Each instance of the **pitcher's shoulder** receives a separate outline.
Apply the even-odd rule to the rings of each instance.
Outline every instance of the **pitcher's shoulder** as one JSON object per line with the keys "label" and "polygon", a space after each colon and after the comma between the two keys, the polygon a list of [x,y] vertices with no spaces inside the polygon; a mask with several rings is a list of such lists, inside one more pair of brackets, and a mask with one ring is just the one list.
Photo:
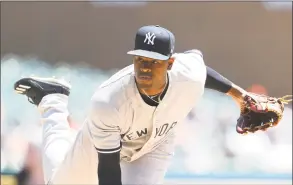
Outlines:
{"label": "pitcher's shoulder", "polygon": [[132,90],[135,83],[134,80],[133,70],[133,66],[131,65],[119,71],[113,75],[99,86],[92,97],[92,102],[96,104],[98,103],[101,104],[107,104],[117,108],[121,106],[125,101],[129,100],[129,96],[131,96]]}
{"label": "pitcher's shoulder", "polygon": [[114,85],[115,87],[115,84],[120,82],[125,81],[127,82],[127,78],[128,80],[130,76],[134,74],[134,68],[133,64],[131,65],[129,65],[121,69],[115,73],[102,83],[100,83],[102,84],[98,87],[103,88],[107,86],[111,86]]}
{"label": "pitcher's shoulder", "polygon": [[175,59],[174,63],[170,72],[174,77],[176,80],[181,81],[199,82],[203,84],[205,83],[207,71],[206,70],[205,62],[204,61],[202,52],[198,50],[194,49],[181,53],[177,53],[173,55],[174,59]]}

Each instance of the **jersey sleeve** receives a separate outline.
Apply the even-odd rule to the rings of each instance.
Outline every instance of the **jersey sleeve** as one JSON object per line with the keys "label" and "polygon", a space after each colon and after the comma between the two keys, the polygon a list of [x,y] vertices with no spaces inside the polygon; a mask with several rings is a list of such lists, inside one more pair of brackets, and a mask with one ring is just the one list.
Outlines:
{"label": "jersey sleeve", "polygon": [[119,120],[118,111],[106,102],[102,101],[98,99],[96,99],[92,100],[92,104],[90,108],[90,112],[87,121],[89,131],[91,139],[95,147],[99,153],[114,153],[120,151],[121,147],[121,138],[120,133]]}
{"label": "jersey sleeve", "polygon": [[177,77],[183,81],[199,82],[199,83],[203,85],[205,84],[207,72],[202,53],[198,50],[194,49],[190,50],[189,50],[182,53],[174,54],[175,61],[173,65],[172,70],[174,69],[177,74]]}

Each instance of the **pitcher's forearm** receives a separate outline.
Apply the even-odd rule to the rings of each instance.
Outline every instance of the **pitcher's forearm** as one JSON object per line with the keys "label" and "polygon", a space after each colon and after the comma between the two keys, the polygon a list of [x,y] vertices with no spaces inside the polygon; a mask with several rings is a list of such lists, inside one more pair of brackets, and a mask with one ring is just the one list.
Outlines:
{"label": "pitcher's forearm", "polygon": [[228,79],[223,76],[219,73],[211,68],[207,66],[206,65],[207,71],[207,76],[206,80],[205,87],[206,88],[212,89],[226,94],[230,96],[239,104],[242,102],[243,98],[247,92],[242,88],[236,85]]}

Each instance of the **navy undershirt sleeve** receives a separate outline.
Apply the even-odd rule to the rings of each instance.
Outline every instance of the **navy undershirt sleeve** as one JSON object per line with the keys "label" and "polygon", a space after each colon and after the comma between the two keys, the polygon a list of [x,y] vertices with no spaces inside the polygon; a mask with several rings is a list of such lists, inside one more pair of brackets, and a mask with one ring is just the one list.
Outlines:
{"label": "navy undershirt sleeve", "polygon": [[223,93],[227,93],[232,87],[232,82],[224,77],[220,74],[211,68],[207,66],[206,65],[207,71],[207,76],[205,86],[205,88],[212,89]]}
{"label": "navy undershirt sleeve", "polygon": [[120,158],[120,151],[113,153],[99,153],[98,151],[98,161],[99,159],[98,166],[98,173],[99,185],[122,185],[121,178]]}

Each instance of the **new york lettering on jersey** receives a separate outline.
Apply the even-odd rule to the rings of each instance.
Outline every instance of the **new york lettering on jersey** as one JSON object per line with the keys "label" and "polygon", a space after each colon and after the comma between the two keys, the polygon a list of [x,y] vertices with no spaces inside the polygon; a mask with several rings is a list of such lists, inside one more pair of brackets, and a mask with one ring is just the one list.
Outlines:
{"label": "new york lettering on jersey", "polygon": [[176,126],[177,122],[176,120],[175,122],[171,123],[166,123],[162,125],[158,128],[156,128],[155,137],[156,138],[157,136],[161,137],[167,135],[165,134],[169,134],[167,133]]}
{"label": "new york lettering on jersey", "polygon": [[[123,135],[122,140],[125,141],[135,140],[141,138],[139,137],[143,137],[147,136],[148,133],[152,131],[147,128],[144,128],[141,130],[132,131],[128,133]],[[172,123],[171,124],[167,123],[164,124],[159,127],[155,128],[156,133],[155,135],[155,139],[157,136],[161,136],[160,137],[165,135],[168,134],[169,131],[174,128],[177,123],[177,121]]]}
{"label": "new york lettering on jersey", "polygon": [[[133,67],[128,66],[115,74],[107,81],[101,85],[100,92],[95,95],[97,104],[101,104],[96,113],[97,117],[96,126],[90,126],[93,138],[96,148],[104,150],[110,151],[117,148],[118,144],[114,137],[122,136],[122,146],[121,153],[131,159],[130,161],[134,160],[146,153],[150,151],[168,135],[176,126],[176,124],[181,123],[202,95],[204,90],[204,84],[206,76],[206,69],[202,57],[197,53],[190,52],[184,53],[176,54],[173,68],[168,73],[170,83],[167,91],[161,103],[156,107],[149,108],[150,106],[146,105],[137,89],[134,78],[134,74]],[[113,131],[113,142],[106,143],[101,141],[105,137]],[[107,134],[104,132],[95,133],[95,128],[106,130]],[[129,151],[124,153],[123,144],[128,147]],[[110,108],[109,111],[104,105]],[[127,145],[128,141],[132,143]],[[117,133],[119,129],[121,133]]]}
{"label": "new york lettering on jersey", "polygon": [[177,124],[182,122],[187,115],[195,105],[203,94],[204,92],[204,85],[206,77],[206,69],[202,57],[201,53],[196,50],[185,53],[181,53],[176,56],[175,66],[172,70],[168,72],[170,81],[170,85],[164,98],[155,111],[153,117],[153,127],[152,134],[150,138],[145,144],[142,149],[133,156],[132,161],[138,158],[144,154],[154,149],[164,140],[167,135],[173,131]]}
{"label": "new york lettering on jersey", "polygon": [[129,133],[123,135],[122,140],[124,141],[128,141],[138,139],[141,137],[143,137],[147,136],[148,132],[151,132],[147,129],[149,128],[145,128],[142,130],[138,130],[133,132],[129,132]]}

